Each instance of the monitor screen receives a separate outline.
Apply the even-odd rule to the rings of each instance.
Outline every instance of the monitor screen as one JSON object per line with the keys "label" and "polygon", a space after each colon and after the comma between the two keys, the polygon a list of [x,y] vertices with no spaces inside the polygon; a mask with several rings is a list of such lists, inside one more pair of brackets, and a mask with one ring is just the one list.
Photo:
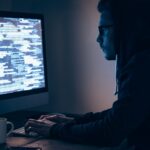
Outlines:
{"label": "monitor screen", "polygon": [[46,67],[45,48],[44,29],[43,20],[43,16],[38,14],[19,13],[15,12],[0,12],[0,100],[7,98],[15,97],[33,94],[42,92],[47,90],[47,84]]}

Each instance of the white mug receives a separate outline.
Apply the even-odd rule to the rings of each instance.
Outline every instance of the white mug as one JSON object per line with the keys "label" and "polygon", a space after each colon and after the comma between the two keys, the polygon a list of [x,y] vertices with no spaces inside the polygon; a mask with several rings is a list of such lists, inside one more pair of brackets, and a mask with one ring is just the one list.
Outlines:
{"label": "white mug", "polygon": [[[7,118],[0,118],[0,144],[4,144],[6,141],[7,136],[14,130],[14,126],[12,122],[7,121]],[[9,124],[11,127],[9,131],[7,133],[7,128]]]}

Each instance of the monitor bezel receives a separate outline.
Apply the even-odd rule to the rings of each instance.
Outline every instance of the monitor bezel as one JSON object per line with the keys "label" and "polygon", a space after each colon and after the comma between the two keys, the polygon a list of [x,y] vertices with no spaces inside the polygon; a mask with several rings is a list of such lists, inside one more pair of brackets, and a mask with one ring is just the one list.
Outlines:
{"label": "monitor bezel", "polygon": [[21,12],[5,11],[0,11],[0,17],[4,17],[19,18],[24,18],[35,19],[39,19],[41,20],[42,34],[42,40],[43,56],[44,72],[45,83],[45,87],[40,88],[36,89],[29,90],[25,91],[19,91],[12,93],[4,94],[0,95],[0,101],[7,99],[20,97],[25,96],[42,93],[47,92],[48,92],[48,80],[47,69],[46,52],[46,45],[45,32],[44,19],[44,15],[42,14],[37,13]]}

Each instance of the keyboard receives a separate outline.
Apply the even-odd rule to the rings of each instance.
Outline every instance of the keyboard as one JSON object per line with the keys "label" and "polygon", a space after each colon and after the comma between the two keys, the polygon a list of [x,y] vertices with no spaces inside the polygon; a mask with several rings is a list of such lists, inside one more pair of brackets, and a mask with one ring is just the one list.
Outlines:
{"label": "keyboard", "polygon": [[34,132],[29,132],[31,133],[27,134],[26,135],[24,127],[19,127],[21,128],[15,129],[16,130],[12,131],[12,135],[14,136],[18,136],[29,137],[39,137],[39,135],[38,134]]}

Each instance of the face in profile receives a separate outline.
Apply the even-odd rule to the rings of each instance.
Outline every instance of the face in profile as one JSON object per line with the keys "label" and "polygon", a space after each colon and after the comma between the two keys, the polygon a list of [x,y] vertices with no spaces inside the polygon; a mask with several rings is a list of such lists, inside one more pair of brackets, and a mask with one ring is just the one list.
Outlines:
{"label": "face in profile", "polygon": [[104,53],[106,59],[109,60],[115,60],[116,56],[116,52],[114,44],[114,28],[112,18],[111,19],[111,15],[110,13],[106,11],[106,12],[104,11],[100,17],[99,28],[99,34],[97,40],[97,41],[100,45],[100,46],[102,49]]}

